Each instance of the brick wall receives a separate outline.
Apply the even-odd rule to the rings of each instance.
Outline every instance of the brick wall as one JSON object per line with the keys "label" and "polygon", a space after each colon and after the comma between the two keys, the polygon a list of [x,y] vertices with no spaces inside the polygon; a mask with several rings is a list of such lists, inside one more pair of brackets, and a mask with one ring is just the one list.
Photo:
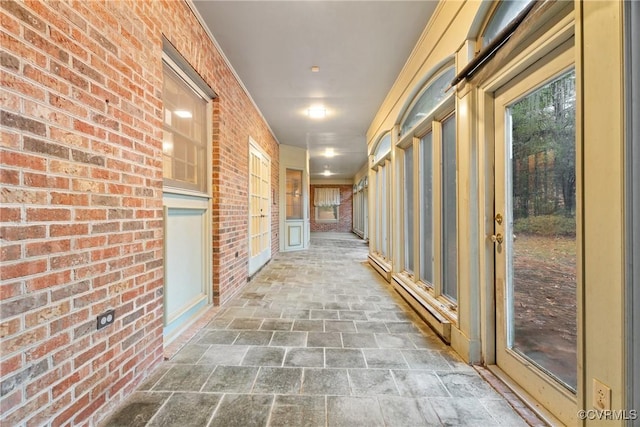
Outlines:
{"label": "brick wall", "polygon": [[[220,97],[214,102],[213,169],[213,278],[216,301],[225,301],[247,282],[248,139],[251,135],[272,158],[272,188],[278,190],[278,147],[267,127],[185,2],[27,2],[1,1],[0,8],[1,131],[0,136],[0,240],[0,300],[0,419],[3,425],[62,425],[95,424],[147,377],[162,359],[162,313],[163,263],[161,134],[162,36],[167,38]],[[117,319],[113,325],[96,332],[96,315],[110,308],[116,309]],[[273,253],[277,252],[278,209],[273,205],[272,240]]]}
{"label": "brick wall", "polygon": [[[353,189],[352,185],[312,185],[310,187],[311,198],[310,196],[311,210],[311,219],[310,224],[311,232],[352,232],[353,193]],[[339,188],[341,195],[341,203],[339,209],[338,222],[329,223],[321,222],[316,222],[315,217],[315,211],[314,200],[315,188]]]}

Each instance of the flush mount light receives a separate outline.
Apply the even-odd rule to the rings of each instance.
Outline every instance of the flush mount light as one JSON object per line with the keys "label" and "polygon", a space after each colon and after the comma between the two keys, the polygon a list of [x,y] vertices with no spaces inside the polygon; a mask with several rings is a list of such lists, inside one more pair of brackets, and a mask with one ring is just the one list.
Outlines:
{"label": "flush mount light", "polygon": [[333,148],[326,148],[325,151],[324,156],[330,158],[334,157],[335,156],[335,152]]}
{"label": "flush mount light", "polygon": [[177,116],[181,118],[192,118],[192,114],[190,111],[184,110],[175,110],[174,113]]}
{"label": "flush mount light", "polygon": [[326,109],[323,107],[312,107],[307,110],[307,115],[311,118],[322,118],[326,117]]}
{"label": "flush mount light", "polygon": [[315,65],[311,67],[311,71],[315,73],[319,72],[320,69],[319,66]]}
{"label": "flush mount light", "polygon": [[326,176],[330,176],[331,174],[332,173],[328,170],[324,170],[323,175]]}

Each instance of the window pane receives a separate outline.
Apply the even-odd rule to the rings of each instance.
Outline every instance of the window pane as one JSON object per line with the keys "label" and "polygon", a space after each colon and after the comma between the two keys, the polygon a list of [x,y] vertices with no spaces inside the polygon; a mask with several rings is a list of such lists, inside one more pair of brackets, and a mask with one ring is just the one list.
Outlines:
{"label": "window pane", "polygon": [[494,39],[496,35],[510,23],[532,0],[501,0],[498,5],[488,23],[483,34],[483,46],[487,45]]}
{"label": "window pane", "polygon": [[576,278],[577,270],[576,215],[576,198],[575,73],[571,71],[523,98],[510,106],[511,134],[509,182],[509,203],[506,246],[512,250],[509,262],[510,273],[511,317],[510,346],[575,391],[577,386],[576,350],[577,346]]}
{"label": "window pane", "polygon": [[434,280],[434,264],[433,255],[434,251],[433,234],[433,162],[432,133],[430,132],[421,139],[420,144],[420,148],[422,156],[421,161],[421,213],[420,222],[421,226],[420,235],[421,236],[420,249],[421,261],[420,278],[424,283],[433,284]]}
{"label": "window pane", "polygon": [[404,135],[418,124],[433,111],[436,106],[446,97],[446,90],[455,76],[455,71],[452,66],[443,72],[423,90],[415,104],[405,118],[402,124],[402,135]]}
{"label": "window pane", "polygon": [[391,148],[391,134],[389,133],[383,137],[379,143],[374,156],[374,163],[378,162],[381,159],[388,153],[390,152]]}
{"label": "window pane", "polygon": [[164,69],[163,96],[163,175],[165,182],[177,187],[194,190],[203,191],[207,189],[205,180],[206,168],[205,156],[207,140],[206,130],[207,126],[206,107],[207,101],[194,92],[166,63]]}
{"label": "window pane", "polygon": [[414,239],[414,224],[413,226],[414,211],[413,188],[414,188],[413,177],[413,146],[411,146],[405,150],[404,159],[404,187],[405,191],[404,196],[404,202],[405,248],[404,266],[406,271],[413,273],[414,269],[414,251],[413,247]]}
{"label": "window pane", "polygon": [[302,171],[298,170],[286,169],[286,219],[302,219]]}
{"label": "window pane", "polygon": [[442,286],[442,293],[446,296],[455,301],[457,298],[457,223],[456,219],[457,215],[456,194],[456,137],[455,116],[452,116],[442,123],[442,175],[442,233],[443,237],[442,248],[443,279]]}
{"label": "window pane", "polygon": [[387,175],[388,167],[385,165],[380,167],[380,178],[381,200],[381,206],[379,206],[379,213],[381,216],[381,245],[382,253],[385,258],[388,258],[388,238],[387,234],[388,226],[388,216],[389,206],[387,191]]}
{"label": "window pane", "polygon": [[339,206],[326,206],[322,207],[318,206],[320,207],[316,207],[316,220],[324,222],[336,222],[338,219],[338,214]]}

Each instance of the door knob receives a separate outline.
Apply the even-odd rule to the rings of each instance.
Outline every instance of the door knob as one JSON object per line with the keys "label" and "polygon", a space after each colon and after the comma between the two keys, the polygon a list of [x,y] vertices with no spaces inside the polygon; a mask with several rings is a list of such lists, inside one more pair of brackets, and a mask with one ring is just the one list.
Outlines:
{"label": "door knob", "polygon": [[503,218],[501,214],[499,213],[497,214],[496,214],[494,218],[497,224],[501,225],[503,221]]}
{"label": "door knob", "polygon": [[490,237],[491,241],[495,243],[502,244],[503,242],[503,238],[502,234],[498,233],[499,234],[493,235]]}

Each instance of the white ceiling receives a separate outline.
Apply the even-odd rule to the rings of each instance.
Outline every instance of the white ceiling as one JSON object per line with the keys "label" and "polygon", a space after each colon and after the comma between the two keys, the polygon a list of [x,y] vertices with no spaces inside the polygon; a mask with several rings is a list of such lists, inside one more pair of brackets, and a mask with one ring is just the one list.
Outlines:
{"label": "white ceiling", "polygon": [[[193,0],[194,5],[264,116],[280,143],[307,148],[310,154],[311,180],[332,179],[351,179],[366,161],[366,132],[375,114],[407,59],[437,4],[432,1],[243,1]],[[323,105],[327,111],[325,119],[310,119],[305,112],[313,105]],[[336,155],[330,159],[323,155],[326,148],[333,148]],[[326,167],[333,174],[327,178],[321,175]],[[316,74],[310,70],[314,65],[321,69]]]}

